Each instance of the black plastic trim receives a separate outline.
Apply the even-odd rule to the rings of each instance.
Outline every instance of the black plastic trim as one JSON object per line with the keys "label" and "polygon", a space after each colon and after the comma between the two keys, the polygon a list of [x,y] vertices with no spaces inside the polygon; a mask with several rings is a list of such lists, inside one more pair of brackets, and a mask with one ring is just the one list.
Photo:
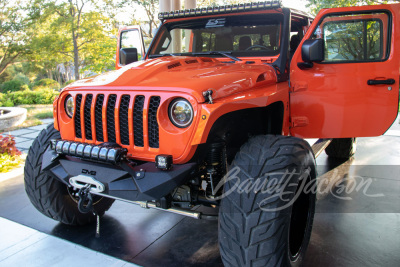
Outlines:
{"label": "black plastic trim", "polygon": [[[87,175],[104,184],[106,188],[101,194],[130,201],[147,201],[159,199],[169,194],[173,189],[182,184],[189,178],[196,169],[197,164],[191,163],[180,165],[174,165],[171,170],[165,171],[157,169],[153,162],[132,166],[125,161],[118,165],[112,164],[96,163],[68,156],[59,156],[49,148],[44,154],[42,164],[42,169],[49,172],[57,179],[69,186],[69,179],[74,176],[83,175]],[[96,175],[89,175],[86,173],[93,173]]]}

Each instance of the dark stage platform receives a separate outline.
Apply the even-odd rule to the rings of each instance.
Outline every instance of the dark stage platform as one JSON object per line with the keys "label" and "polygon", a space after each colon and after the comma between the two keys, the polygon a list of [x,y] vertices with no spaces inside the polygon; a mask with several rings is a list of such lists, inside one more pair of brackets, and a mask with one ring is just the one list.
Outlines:
{"label": "dark stage platform", "polygon": [[[398,266],[400,258],[400,140],[397,128],[384,136],[372,138],[358,138],[357,153],[353,159],[345,162],[332,161],[323,153],[317,160],[321,183],[325,184],[324,190],[319,193],[313,231],[304,266],[364,266]],[[222,266],[217,241],[217,221],[197,220],[169,213],[153,210],[146,210],[132,204],[116,201],[101,222],[101,238],[95,239],[95,225],[83,227],[71,227],[60,224],[40,214],[32,205],[25,194],[22,176],[0,182],[0,216],[50,235],[58,237],[108,255],[143,266]]]}

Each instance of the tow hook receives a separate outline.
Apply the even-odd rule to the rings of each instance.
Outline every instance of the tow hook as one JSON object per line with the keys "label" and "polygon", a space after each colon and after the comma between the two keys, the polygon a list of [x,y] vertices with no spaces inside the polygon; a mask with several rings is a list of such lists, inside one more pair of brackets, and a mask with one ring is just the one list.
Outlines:
{"label": "tow hook", "polygon": [[[78,208],[81,213],[88,213],[92,211],[93,211],[93,200],[92,196],[90,192],[91,187],[90,183],[79,189],[78,195],[79,199],[78,204]],[[87,203],[85,207],[85,205],[86,201]]]}
{"label": "tow hook", "polygon": [[[92,186],[91,184],[87,184],[81,188],[78,192],[79,201],[78,202],[78,210],[82,213],[87,213],[92,212],[95,217],[96,215],[96,233],[95,237],[98,238],[100,237],[100,217],[96,211],[93,206],[93,200],[92,195],[90,192]],[[87,203],[86,205],[84,204]]]}

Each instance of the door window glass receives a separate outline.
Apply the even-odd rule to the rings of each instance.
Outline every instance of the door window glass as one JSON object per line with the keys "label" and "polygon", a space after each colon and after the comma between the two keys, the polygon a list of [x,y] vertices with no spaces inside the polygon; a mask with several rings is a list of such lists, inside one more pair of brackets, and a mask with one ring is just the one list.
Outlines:
{"label": "door window glass", "polygon": [[142,40],[140,34],[138,30],[131,30],[127,31],[123,31],[121,34],[121,40],[120,47],[121,49],[126,48],[137,48],[138,58],[140,61],[142,54],[141,56],[142,50],[141,51],[142,44]]}
{"label": "door window glass", "polygon": [[368,14],[335,15],[325,17],[316,29],[312,38],[319,38],[324,40],[325,46],[325,57],[324,62],[362,62],[381,61],[387,59],[388,45],[388,28],[389,19],[387,13],[372,13]]}

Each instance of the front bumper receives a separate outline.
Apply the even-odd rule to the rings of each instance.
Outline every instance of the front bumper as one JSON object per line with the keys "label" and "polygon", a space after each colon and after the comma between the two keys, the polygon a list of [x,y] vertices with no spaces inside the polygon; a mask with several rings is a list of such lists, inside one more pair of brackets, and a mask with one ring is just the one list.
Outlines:
{"label": "front bumper", "polygon": [[152,162],[134,166],[130,164],[127,160],[114,164],[99,162],[94,162],[81,159],[81,158],[69,156],[57,153],[49,147],[43,155],[42,164],[42,170],[50,172],[54,177],[68,186],[71,186],[70,179],[74,177],[85,176],[101,183],[105,187],[100,190],[96,190],[90,191],[94,194],[103,195],[116,199],[120,199],[130,201],[146,201],[157,200],[169,194],[172,190],[181,185],[194,174],[196,164],[191,163],[180,165],[174,165],[172,169],[167,171],[163,171],[156,168]]}

